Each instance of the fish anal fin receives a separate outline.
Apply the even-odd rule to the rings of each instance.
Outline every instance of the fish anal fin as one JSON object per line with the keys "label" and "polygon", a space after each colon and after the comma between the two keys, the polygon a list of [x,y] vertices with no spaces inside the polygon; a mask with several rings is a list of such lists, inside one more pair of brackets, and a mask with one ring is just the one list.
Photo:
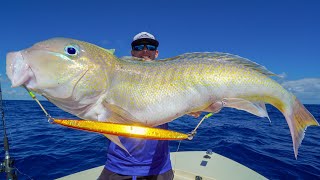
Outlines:
{"label": "fish anal fin", "polygon": [[270,119],[266,110],[265,104],[261,102],[253,102],[240,98],[225,98],[222,100],[224,108],[225,107],[228,107],[237,109],[245,111],[260,117],[267,117],[269,120],[270,122]]}

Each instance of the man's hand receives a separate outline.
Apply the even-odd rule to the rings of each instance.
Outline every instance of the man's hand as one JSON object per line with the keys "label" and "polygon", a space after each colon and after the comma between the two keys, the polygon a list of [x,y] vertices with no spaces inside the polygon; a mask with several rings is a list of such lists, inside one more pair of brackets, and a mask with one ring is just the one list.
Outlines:
{"label": "man's hand", "polygon": [[198,112],[192,112],[187,114],[187,115],[192,116],[196,118],[198,118],[200,116],[202,112],[200,111],[196,111]]}
{"label": "man's hand", "polygon": [[153,60],[148,57],[150,56],[143,56],[143,59],[146,61],[151,61]]}

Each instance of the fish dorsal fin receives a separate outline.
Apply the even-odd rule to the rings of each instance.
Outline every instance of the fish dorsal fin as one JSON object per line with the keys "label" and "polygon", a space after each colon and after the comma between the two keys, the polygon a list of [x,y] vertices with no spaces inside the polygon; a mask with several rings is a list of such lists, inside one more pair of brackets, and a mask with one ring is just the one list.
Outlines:
{"label": "fish dorsal fin", "polygon": [[221,58],[222,61],[226,61],[240,65],[242,65],[258,72],[267,76],[279,76],[268,70],[267,69],[267,68],[255,62],[248,60],[250,59],[243,58],[239,56],[226,53],[216,53],[220,55],[219,59]]}
{"label": "fish dorsal fin", "polygon": [[254,62],[236,55],[228,54],[230,53],[212,52],[207,52],[199,53],[201,52],[197,52],[193,53],[187,53],[174,57],[161,60],[162,62],[177,60],[185,60],[202,59],[215,61],[220,62],[226,62],[244,66],[267,76],[280,76],[276,74],[275,74],[268,70],[265,67]]}
{"label": "fish dorsal fin", "polygon": [[106,51],[114,55],[115,51],[115,49],[105,49]]}
{"label": "fish dorsal fin", "polygon": [[107,49],[97,46],[95,47],[99,48],[104,51],[110,54],[114,55],[115,51],[115,49]]}

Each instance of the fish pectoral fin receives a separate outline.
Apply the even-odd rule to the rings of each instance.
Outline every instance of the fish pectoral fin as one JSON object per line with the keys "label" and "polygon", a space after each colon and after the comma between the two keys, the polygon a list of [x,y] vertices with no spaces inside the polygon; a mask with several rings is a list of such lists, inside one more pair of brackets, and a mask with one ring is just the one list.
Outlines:
{"label": "fish pectoral fin", "polygon": [[111,113],[111,114],[107,119],[106,121],[109,122],[117,123],[128,124],[137,124],[137,122],[139,122],[136,118],[127,111],[124,109],[116,105],[105,102],[103,102],[103,106],[108,109]]}
{"label": "fish pectoral fin", "polygon": [[103,135],[106,137],[111,141],[117,145],[125,151],[131,156],[131,155],[128,151],[123,145],[120,140],[118,136],[106,134]]}
{"label": "fish pectoral fin", "polygon": [[236,109],[243,110],[250,113],[260,117],[267,117],[269,120],[270,122],[270,119],[266,110],[265,104],[262,102],[251,102],[247,100],[239,98],[225,98],[221,101],[223,102],[223,106],[226,107],[234,108]]}
{"label": "fish pectoral fin", "polygon": [[[120,107],[113,104],[107,103],[108,102],[103,102],[102,104],[107,110],[107,111],[111,113],[106,119],[105,121],[108,122],[116,123],[129,124],[135,124],[139,121],[127,111]],[[131,155],[128,150],[124,147],[120,140],[118,136],[106,134],[103,134],[114,143],[116,144],[125,151],[131,156]]]}

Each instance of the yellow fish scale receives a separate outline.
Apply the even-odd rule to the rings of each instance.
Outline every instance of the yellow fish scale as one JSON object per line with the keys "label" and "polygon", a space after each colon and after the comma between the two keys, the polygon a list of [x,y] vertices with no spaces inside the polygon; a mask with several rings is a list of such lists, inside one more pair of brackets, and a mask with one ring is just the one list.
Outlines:
{"label": "yellow fish scale", "polygon": [[[118,94],[122,94],[124,96],[130,96],[130,100],[129,104],[139,107],[143,107],[150,104],[156,103],[164,97],[169,96],[174,96],[178,94],[185,93],[188,88],[192,88],[200,83],[201,83],[200,79],[194,77],[194,73],[196,73],[196,69],[192,66],[187,67],[171,66],[155,66],[151,62],[149,67],[138,66],[134,67],[129,67],[130,69],[134,68],[138,73],[132,73],[125,71],[119,71],[123,73],[120,79],[121,83],[117,86],[117,90]],[[198,72],[199,75],[204,72]],[[124,78],[126,81],[124,82]]]}
{"label": "yellow fish scale", "polygon": [[[223,90],[227,90],[233,93],[233,96],[241,97],[247,99],[258,101],[264,101],[281,107],[283,105],[278,105],[281,97],[287,92],[282,87],[267,77],[252,70],[231,64],[200,62],[186,62],[186,64],[165,62],[153,63],[151,62],[144,66],[139,63],[131,64],[128,68],[131,72],[133,68],[136,73],[129,73],[124,69],[118,72],[121,74],[121,85],[118,85],[119,94],[126,96],[130,96],[130,105],[133,106],[143,107],[159,101],[165,96],[170,96],[174,97],[179,94],[184,94],[188,95],[188,91],[196,90],[197,87],[205,87],[209,89],[221,89],[221,96],[223,96]],[[256,89],[263,88],[273,91],[269,94],[262,94]],[[275,93],[279,94],[277,98],[271,98],[270,95]],[[159,63],[163,63],[160,67]]]}

